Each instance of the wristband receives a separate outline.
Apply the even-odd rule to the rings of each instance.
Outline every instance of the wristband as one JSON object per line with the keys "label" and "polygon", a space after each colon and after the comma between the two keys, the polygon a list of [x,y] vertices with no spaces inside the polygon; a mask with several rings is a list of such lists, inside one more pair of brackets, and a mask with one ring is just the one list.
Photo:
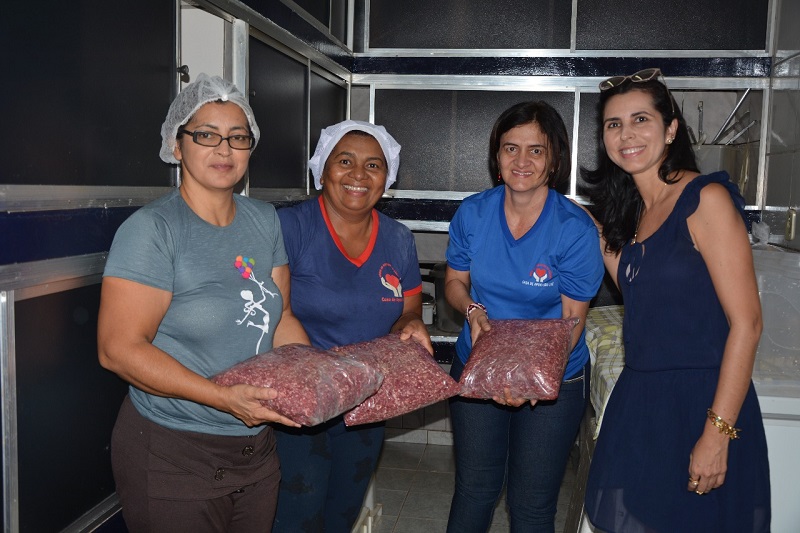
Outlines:
{"label": "wristband", "polygon": [[469,304],[466,311],[465,315],[468,323],[470,322],[471,313],[477,309],[481,310],[486,314],[488,319],[488,313],[485,306],[479,303],[473,303]]}

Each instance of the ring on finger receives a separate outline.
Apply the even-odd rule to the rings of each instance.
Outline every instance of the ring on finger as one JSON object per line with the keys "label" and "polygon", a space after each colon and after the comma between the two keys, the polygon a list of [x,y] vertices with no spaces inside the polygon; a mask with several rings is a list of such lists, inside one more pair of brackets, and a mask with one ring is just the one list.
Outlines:
{"label": "ring on finger", "polygon": [[704,491],[696,490],[695,489],[695,493],[699,495],[702,495],[706,493]]}
{"label": "ring on finger", "polygon": [[697,486],[699,483],[699,479],[694,479],[690,477],[689,478],[690,483],[694,486]]}

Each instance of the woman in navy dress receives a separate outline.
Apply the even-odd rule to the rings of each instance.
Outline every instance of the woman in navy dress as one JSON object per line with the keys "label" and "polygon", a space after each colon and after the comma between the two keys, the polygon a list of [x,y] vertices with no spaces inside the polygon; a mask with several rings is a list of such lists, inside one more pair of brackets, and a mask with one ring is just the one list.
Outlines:
{"label": "woman in navy dress", "polygon": [[750,533],[770,531],[770,489],[766,441],[759,405],[751,379],[755,354],[762,327],[760,305],[743,211],[743,200],[725,172],[699,175],[684,120],[657,69],[648,69],[629,76],[616,76],[601,83],[599,110],[601,138],[605,150],[597,170],[585,173],[595,216],[601,225],[605,265],[623,294],[625,307],[624,332],[626,364],[609,400],[591,466],[584,505],[591,522],[601,530],[611,532],[737,531]]}

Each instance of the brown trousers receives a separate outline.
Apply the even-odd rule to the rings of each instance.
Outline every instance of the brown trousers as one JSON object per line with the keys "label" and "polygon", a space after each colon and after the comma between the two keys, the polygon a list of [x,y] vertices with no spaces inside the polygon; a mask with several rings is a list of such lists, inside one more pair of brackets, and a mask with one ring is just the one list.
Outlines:
{"label": "brown trousers", "polygon": [[266,428],[257,435],[248,437],[224,436],[171,430],[150,421],[140,415],[127,396],[122,405],[112,436],[111,451],[112,467],[126,525],[131,533],[203,533],[207,532],[244,533],[268,533],[271,529],[276,507],[280,473],[272,428]]}

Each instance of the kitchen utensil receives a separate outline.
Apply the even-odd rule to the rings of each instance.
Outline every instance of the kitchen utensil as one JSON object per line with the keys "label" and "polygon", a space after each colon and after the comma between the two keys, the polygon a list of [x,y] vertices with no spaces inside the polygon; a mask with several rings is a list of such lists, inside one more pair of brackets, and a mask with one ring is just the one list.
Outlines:
{"label": "kitchen utensil", "polygon": [[750,119],[750,111],[746,110],[743,114],[730,124],[722,133],[715,144],[724,144],[723,139],[731,133],[735,133],[741,128],[743,124],[747,124]]}
{"label": "kitchen utensil", "polygon": [[729,140],[725,143],[725,145],[729,145],[731,144],[738,139],[753,126],[759,121],[755,120],[752,120],[751,122],[735,135]]}
{"label": "kitchen utensil", "polygon": [[748,88],[743,94],[740,98],[727,118],[722,125],[719,131],[716,135],[712,140],[710,144],[715,144],[719,139],[726,128],[743,102],[750,92],[751,88]]}
{"label": "kitchen utensil", "polygon": [[697,140],[693,130],[687,123],[687,129],[691,144],[696,145],[697,144]]}
{"label": "kitchen utensil", "polygon": [[435,300],[433,296],[427,293],[422,292],[422,320],[425,325],[433,325],[434,321],[435,309]]}
{"label": "kitchen utensil", "polygon": [[705,141],[705,137],[703,129],[703,101],[698,101],[698,118],[697,145],[702,145]]}
{"label": "kitchen utensil", "polygon": [[750,169],[750,157],[751,147],[745,144],[746,145],[736,147],[744,150],[743,155],[743,159],[740,165],[739,172],[739,176],[737,182],[740,192],[744,197],[747,193],[746,189],[749,177]]}

